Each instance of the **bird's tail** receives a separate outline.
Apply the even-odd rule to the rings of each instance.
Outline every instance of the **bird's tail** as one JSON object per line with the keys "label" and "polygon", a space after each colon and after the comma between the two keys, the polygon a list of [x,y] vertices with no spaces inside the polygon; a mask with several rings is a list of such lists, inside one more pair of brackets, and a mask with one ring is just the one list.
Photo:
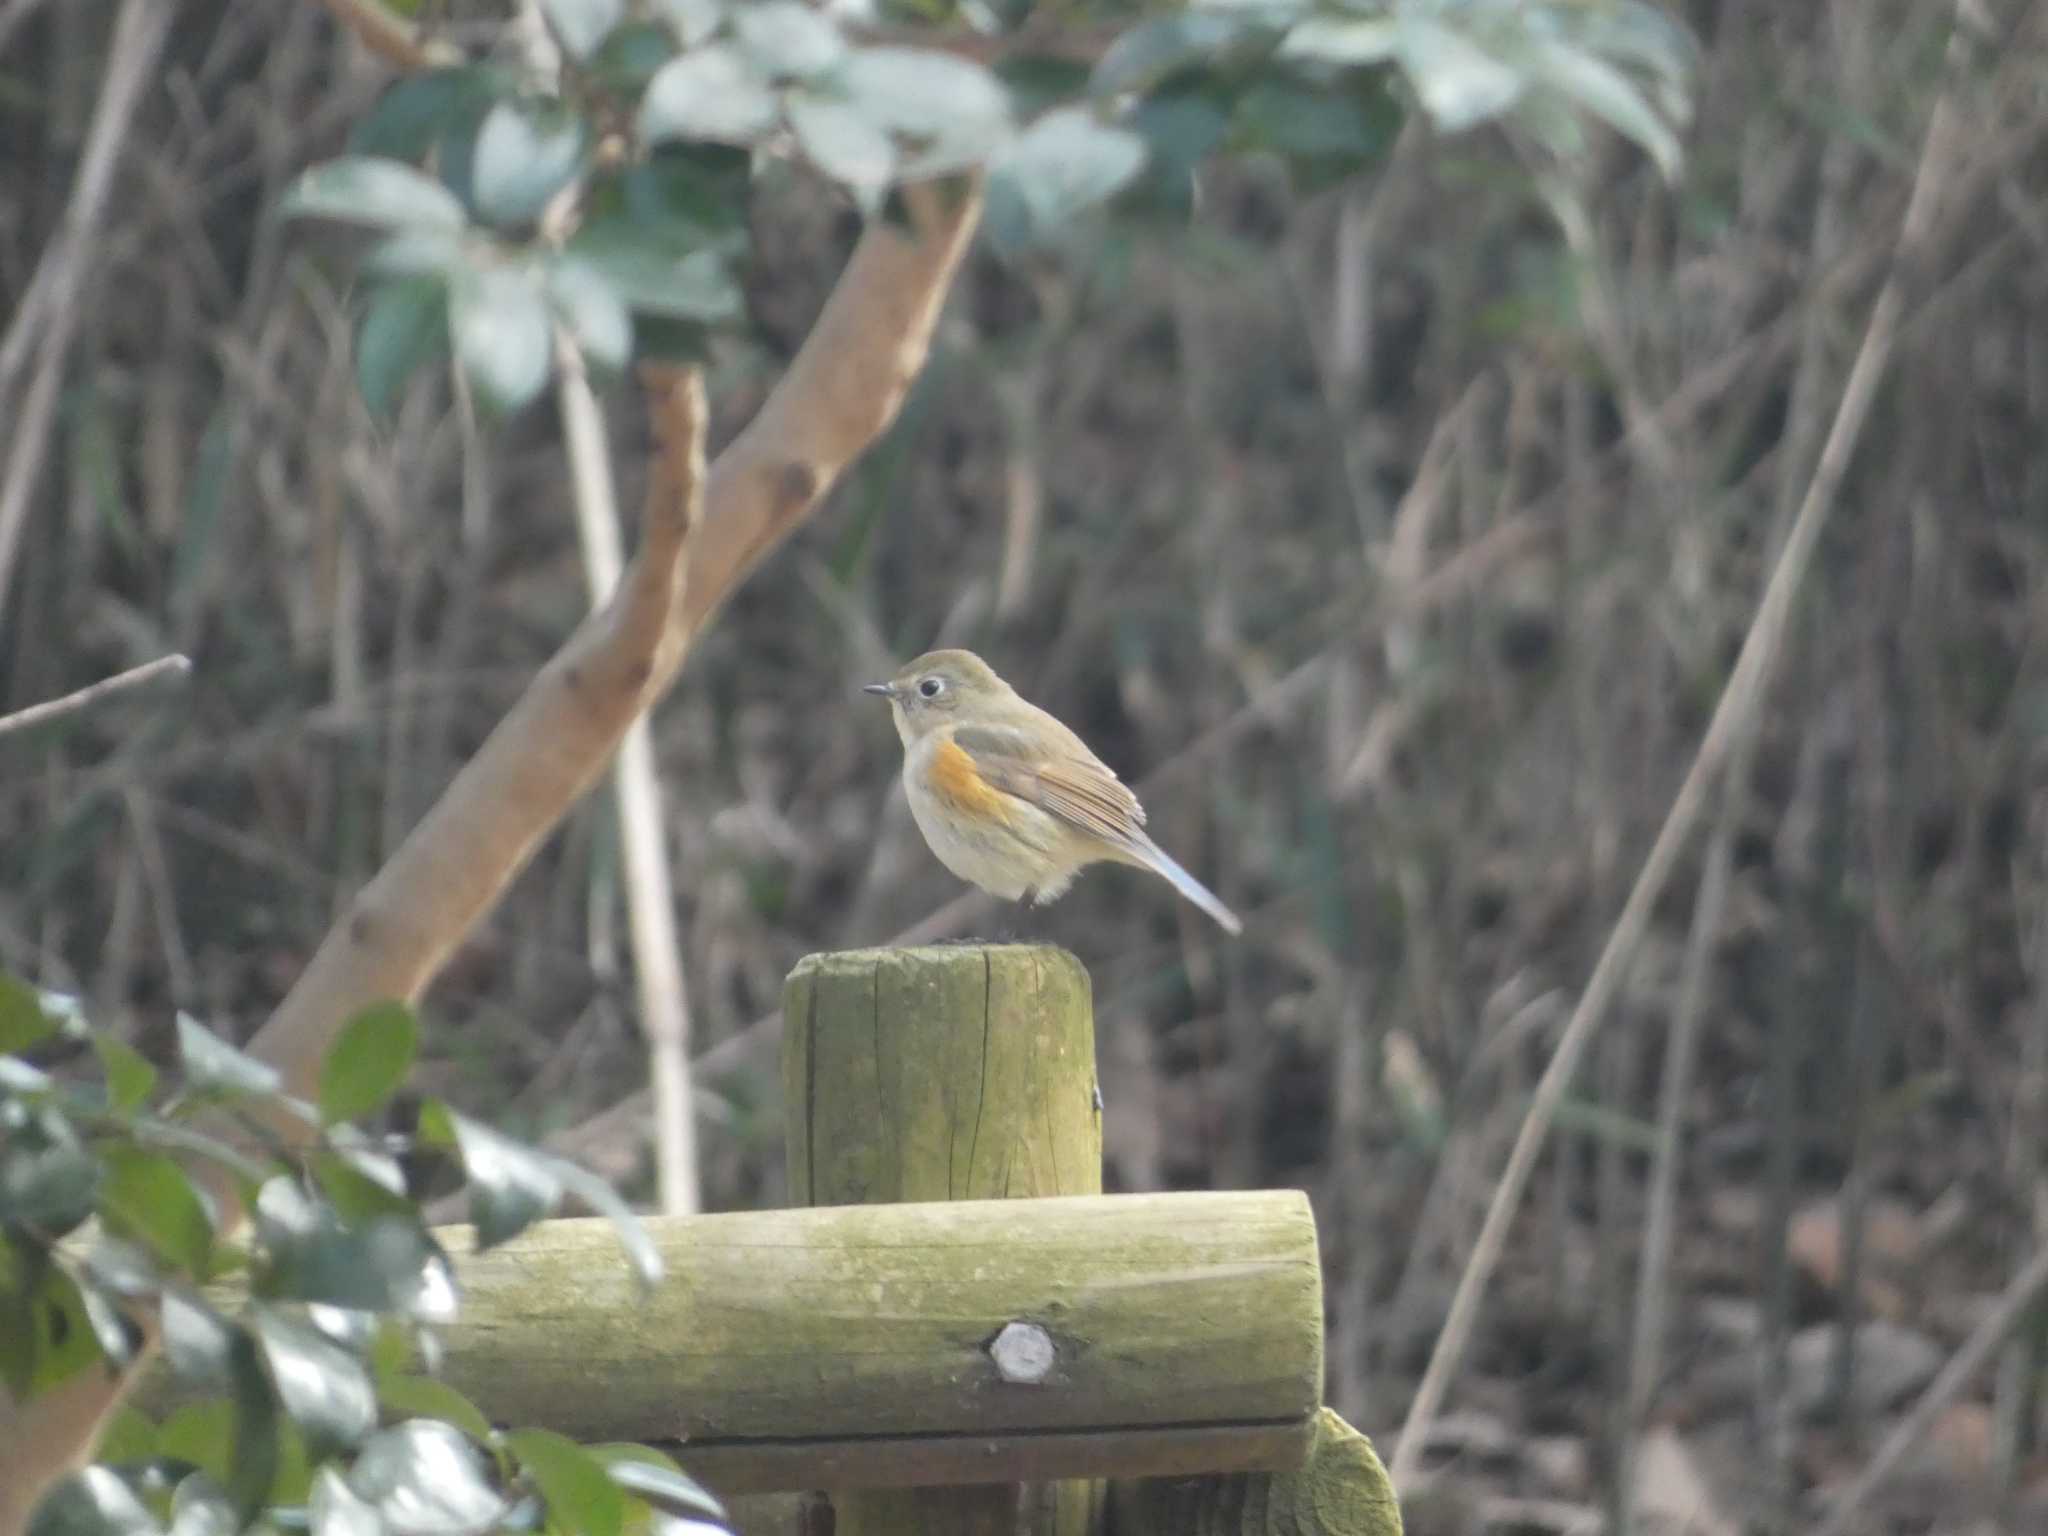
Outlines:
{"label": "bird's tail", "polygon": [[1241,920],[1215,895],[1143,833],[1139,833],[1131,840],[1134,860],[1168,880],[1183,896],[1206,913],[1232,936],[1242,932]]}

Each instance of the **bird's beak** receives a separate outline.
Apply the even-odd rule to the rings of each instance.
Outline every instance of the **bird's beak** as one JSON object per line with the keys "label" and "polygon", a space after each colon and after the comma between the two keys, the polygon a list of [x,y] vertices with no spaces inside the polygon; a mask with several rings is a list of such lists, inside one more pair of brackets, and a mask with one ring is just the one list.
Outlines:
{"label": "bird's beak", "polygon": [[863,686],[862,692],[888,698],[893,699],[896,689],[892,683],[870,683]]}

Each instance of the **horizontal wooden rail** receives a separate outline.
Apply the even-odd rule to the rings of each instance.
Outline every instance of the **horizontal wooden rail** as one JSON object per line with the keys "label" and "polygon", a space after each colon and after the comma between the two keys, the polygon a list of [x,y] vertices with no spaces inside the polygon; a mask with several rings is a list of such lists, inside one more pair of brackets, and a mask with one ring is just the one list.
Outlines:
{"label": "horizontal wooden rail", "polygon": [[1314,1221],[1298,1191],[1059,1198],[788,1210],[649,1220],[669,1276],[643,1303],[603,1221],[550,1221],[500,1249],[471,1254],[468,1228],[445,1229],[464,1294],[460,1320],[445,1330],[443,1375],[499,1423],[539,1423],[582,1441],[625,1439],[672,1443],[683,1463],[723,1492],[818,1489],[1297,1468],[1308,1451],[1320,1402],[1322,1307]]}

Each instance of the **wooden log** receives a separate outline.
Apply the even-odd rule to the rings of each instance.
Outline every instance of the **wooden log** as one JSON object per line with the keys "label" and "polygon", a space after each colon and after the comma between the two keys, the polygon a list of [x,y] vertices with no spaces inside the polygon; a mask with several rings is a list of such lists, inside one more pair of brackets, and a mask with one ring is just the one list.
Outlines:
{"label": "wooden log", "polygon": [[[1089,979],[1084,968],[1067,952],[1043,946],[973,945],[815,955],[798,964],[785,987],[783,1062],[789,1180],[794,1202],[821,1205],[1092,1195],[1101,1189],[1101,1134]],[[1074,1481],[1039,1484],[993,1482],[960,1489],[898,1488],[834,1497],[838,1536],[905,1536],[926,1531],[1011,1536],[1086,1536],[1101,1525],[1102,1484]],[[1044,1381],[997,1395],[1065,1396],[1063,1374],[1091,1349],[1090,1334],[1052,1330],[1062,1319],[1042,1313],[1040,1339],[1016,1341],[1020,1350],[1049,1345]],[[1047,1460],[1033,1476],[1053,1477],[1073,1469]],[[1107,1335],[1095,1335],[1095,1349],[1117,1348]]]}
{"label": "wooden log", "polygon": [[1119,1481],[1112,1486],[1111,1507],[1115,1536],[1336,1536],[1400,1536],[1402,1525],[1398,1500],[1370,1441],[1326,1407],[1317,1414],[1307,1461],[1294,1471]]}
{"label": "wooden log", "polygon": [[[1313,1216],[1299,1191],[906,1204],[644,1219],[669,1273],[653,1295],[640,1298],[606,1221],[551,1220],[499,1249],[476,1255],[469,1227],[443,1229],[464,1297],[458,1320],[442,1329],[443,1375],[497,1423],[541,1425],[579,1440],[661,1442],[718,1492],[859,1488],[1296,1466],[1304,1455],[1320,1391],[1322,1302]],[[1011,1324],[1042,1331],[1053,1348],[1042,1378],[1032,1350],[997,1346]]]}

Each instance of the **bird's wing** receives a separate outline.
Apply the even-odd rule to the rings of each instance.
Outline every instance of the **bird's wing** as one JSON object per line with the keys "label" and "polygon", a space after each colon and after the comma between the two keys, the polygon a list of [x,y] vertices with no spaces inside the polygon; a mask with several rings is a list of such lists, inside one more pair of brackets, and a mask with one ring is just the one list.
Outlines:
{"label": "bird's wing", "polygon": [[994,788],[1032,804],[1082,830],[1120,845],[1142,840],[1145,814],[1135,795],[1076,738],[1056,755],[1045,751],[1021,730],[1000,726],[960,726],[952,732],[953,743],[968,755],[981,778]]}

